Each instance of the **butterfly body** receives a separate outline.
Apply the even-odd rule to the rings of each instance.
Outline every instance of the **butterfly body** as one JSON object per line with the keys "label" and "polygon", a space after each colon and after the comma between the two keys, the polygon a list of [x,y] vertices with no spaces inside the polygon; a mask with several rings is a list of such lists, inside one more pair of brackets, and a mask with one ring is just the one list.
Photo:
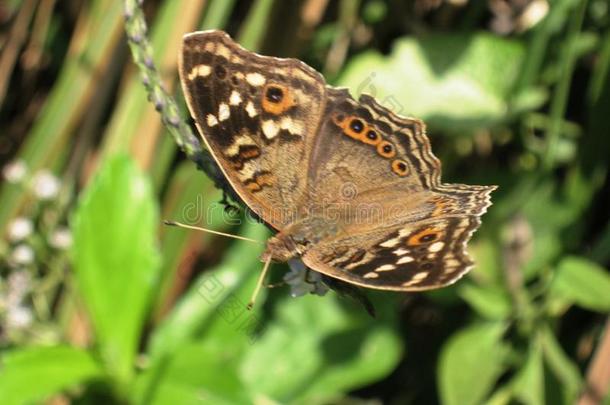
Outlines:
{"label": "butterfly body", "polygon": [[436,288],[455,282],[473,265],[465,250],[466,244],[480,224],[480,217],[490,204],[489,195],[496,187],[444,184],[440,180],[440,162],[432,153],[423,122],[395,115],[366,94],[355,101],[346,90],[329,87],[318,72],[298,60],[260,56],[242,48],[222,31],[207,31],[185,35],[180,61],[181,81],[191,113],[204,140],[232,187],[253,212],[279,232],[268,241],[263,257],[283,262],[298,257],[311,269],[352,284],[379,289],[406,291]]}

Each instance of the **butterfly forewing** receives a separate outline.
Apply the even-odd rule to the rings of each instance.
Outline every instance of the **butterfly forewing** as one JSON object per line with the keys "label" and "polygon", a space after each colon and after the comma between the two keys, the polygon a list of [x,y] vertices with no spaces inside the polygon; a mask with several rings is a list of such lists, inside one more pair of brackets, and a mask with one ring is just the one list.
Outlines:
{"label": "butterfly forewing", "polygon": [[319,73],[297,60],[265,57],[244,50],[222,31],[208,31],[190,34],[185,37],[181,54],[180,77],[191,113],[205,142],[233,187],[246,204],[266,222],[280,230],[296,216],[297,199],[302,195],[306,180],[303,176],[324,106],[325,84]]}

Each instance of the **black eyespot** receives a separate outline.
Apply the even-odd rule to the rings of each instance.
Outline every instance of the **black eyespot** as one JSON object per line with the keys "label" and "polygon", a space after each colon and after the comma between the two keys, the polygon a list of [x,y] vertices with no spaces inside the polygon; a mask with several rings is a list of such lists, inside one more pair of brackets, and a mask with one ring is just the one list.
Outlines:
{"label": "black eyespot", "polygon": [[436,239],[437,238],[437,234],[435,233],[430,233],[432,234],[427,234],[420,237],[419,240],[421,243],[430,242]]}
{"label": "black eyespot", "polygon": [[421,265],[420,268],[424,270],[429,270],[433,268],[434,266],[435,265],[431,262],[426,262]]}
{"label": "black eyespot", "polygon": [[390,144],[385,144],[382,149],[384,153],[388,154],[392,152],[393,148]]}
{"label": "black eyespot", "polygon": [[374,140],[378,139],[378,135],[375,131],[371,130],[369,131],[368,131],[366,135],[368,139],[373,140]]}
{"label": "black eyespot", "polygon": [[362,121],[358,119],[353,119],[352,121],[351,119],[350,126],[351,130],[355,132],[355,133],[359,133],[363,131],[364,127],[364,125]]}
{"label": "black eyespot", "polygon": [[220,65],[216,65],[214,68],[214,72],[217,77],[221,79],[224,79],[226,76],[226,70],[224,67]]}
{"label": "black eyespot", "polygon": [[282,89],[278,87],[272,86],[271,86],[267,88],[265,96],[268,101],[274,103],[280,103],[282,100],[284,95]]}
{"label": "black eyespot", "polygon": [[401,172],[405,172],[407,169],[406,164],[402,162],[398,162],[397,165],[398,170]]}

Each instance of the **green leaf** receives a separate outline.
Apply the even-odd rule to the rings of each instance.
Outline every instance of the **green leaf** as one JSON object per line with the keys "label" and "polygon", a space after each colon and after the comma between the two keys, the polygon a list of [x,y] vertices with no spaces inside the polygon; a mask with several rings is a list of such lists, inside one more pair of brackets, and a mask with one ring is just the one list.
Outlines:
{"label": "green leaf", "polygon": [[251,403],[248,399],[247,392],[238,378],[232,354],[234,348],[221,342],[207,340],[192,343],[179,347],[172,357],[168,359],[163,368],[163,376],[156,381],[152,390],[148,392],[146,397],[142,398],[137,403],[154,404],[220,404],[246,404]]}
{"label": "green leaf", "polygon": [[458,289],[459,295],[478,313],[483,317],[493,320],[499,320],[506,319],[511,313],[512,305],[510,297],[505,290],[499,287],[488,286],[484,288],[467,283],[462,283]]}
{"label": "green leaf", "polygon": [[[207,272],[197,279],[168,316],[155,330],[151,340],[149,354],[155,359],[170,353],[178,347],[202,336],[202,329],[211,327],[212,323],[222,321],[218,311],[222,306],[224,302],[232,297],[237,297],[246,303],[253,289],[262,265],[258,257],[262,251],[262,245],[254,245],[250,242],[239,241],[233,244],[232,248],[225,253],[225,259],[217,266]],[[240,235],[259,240],[264,240],[269,233],[262,225],[250,223],[241,229]],[[262,289],[260,299],[264,300],[265,289]]]}
{"label": "green leaf", "polygon": [[[182,371],[182,365],[192,354],[184,354],[205,345],[206,355],[197,357],[199,364],[190,364],[191,371],[208,369],[212,372],[221,368],[231,382],[222,383],[221,387],[231,387],[235,382],[239,359],[256,339],[256,327],[262,323],[257,312],[245,309],[263,265],[258,258],[263,246],[237,240],[227,252],[223,261],[217,266],[199,277],[167,317],[154,331],[148,351],[151,365],[137,379],[132,395],[132,402],[142,404],[170,397],[173,393],[189,403],[203,390],[222,397],[222,389],[211,385],[217,385],[211,376],[204,375],[188,384],[180,385],[180,378],[175,377]],[[264,226],[248,222],[241,230],[240,235],[263,241],[269,233]],[[237,390],[232,388],[224,393],[227,398],[236,398]],[[266,292],[264,288],[258,298],[263,302]],[[242,387],[240,392],[247,392]]]}
{"label": "green leaf", "polygon": [[255,397],[259,396],[271,398],[280,403],[323,403],[347,392],[383,378],[395,367],[401,356],[401,344],[390,323],[371,318],[361,311],[352,314],[342,307],[337,298],[329,294],[324,297],[308,296],[297,299],[284,299],[277,308],[277,315],[265,330],[263,335],[247,352],[241,367],[240,375]]}
{"label": "green leaf", "polygon": [[555,336],[549,328],[546,326],[541,329],[542,347],[545,360],[552,372],[559,380],[562,384],[562,388],[564,396],[564,403],[569,404],[574,403],[579,392],[583,384],[581,375],[578,368],[566,354],[561,347]]}
{"label": "green leaf", "polygon": [[0,381],[0,397],[3,405],[31,403],[42,401],[48,397],[65,389],[95,378],[103,377],[103,370],[97,362],[88,352],[76,348],[64,346],[56,347],[39,347],[25,348],[3,353],[1,357],[2,369]]}
{"label": "green leaf", "polygon": [[544,368],[543,359],[540,341],[537,339],[532,341],[526,362],[521,369],[512,382],[512,385],[515,397],[522,403],[528,405],[545,405],[545,396],[544,387],[545,383],[544,376]]}
{"label": "green leaf", "polygon": [[580,306],[594,311],[605,312],[610,311],[610,275],[606,270],[595,263],[584,258],[572,256],[563,258],[558,265],[550,290],[552,295],[573,301]]}
{"label": "green leaf", "polygon": [[159,224],[157,207],[153,198],[149,181],[128,157],[116,157],[108,160],[82,196],[72,222],[74,237],[74,267],[78,286],[96,331],[102,355],[111,374],[124,384],[133,374],[133,364],[150,300],[157,278],[160,261],[155,242],[155,237]]}
{"label": "green leaf", "polygon": [[438,382],[442,403],[446,405],[465,405],[481,403],[490,392],[500,374],[504,371],[508,348],[502,341],[502,335],[505,329],[504,323],[499,322],[475,324],[460,331],[449,339],[442,350],[439,363]]}
{"label": "green leaf", "polygon": [[397,40],[391,53],[387,58],[376,52],[366,52],[352,59],[338,84],[350,88],[355,95],[367,93],[375,97],[381,104],[402,115],[412,115],[423,119],[432,126],[454,133],[465,130],[473,130],[479,127],[492,125],[506,119],[507,106],[506,101],[518,75],[524,54],[521,44],[484,33],[470,34],[432,34],[420,40],[405,38]]}

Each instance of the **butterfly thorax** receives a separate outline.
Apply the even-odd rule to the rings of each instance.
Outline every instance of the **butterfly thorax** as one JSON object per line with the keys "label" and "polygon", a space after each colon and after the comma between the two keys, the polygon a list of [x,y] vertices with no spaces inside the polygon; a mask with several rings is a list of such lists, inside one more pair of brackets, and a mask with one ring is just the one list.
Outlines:
{"label": "butterfly thorax", "polygon": [[266,248],[260,258],[264,261],[270,257],[273,261],[281,262],[285,262],[293,258],[302,256],[307,250],[310,245],[317,244],[322,240],[334,236],[338,233],[338,226],[335,219],[318,216],[310,216],[289,225],[284,229],[268,240]]}

